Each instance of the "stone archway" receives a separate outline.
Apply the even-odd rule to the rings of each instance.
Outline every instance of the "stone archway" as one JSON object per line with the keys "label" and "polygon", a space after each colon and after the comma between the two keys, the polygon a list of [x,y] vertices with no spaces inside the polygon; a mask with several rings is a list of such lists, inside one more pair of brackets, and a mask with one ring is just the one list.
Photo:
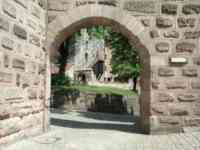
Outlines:
{"label": "stone archway", "polygon": [[[68,37],[78,30],[83,27],[87,27],[95,25],[103,25],[110,26],[119,32],[120,32],[129,39],[131,43],[139,49],[139,53],[143,70],[141,74],[142,81],[142,91],[140,101],[141,119],[142,127],[145,131],[145,132],[149,133],[150,120],[150,101],[151,97],[150,88],[150,57],[151,49],[148,43],[143,42],[145,41],[150,43],[151,40],[149,36],[146,32],[145,29],[141,23],[137,21],[134,17],[119,9],[113,8],[106,6],[93,5],[91,6],[82,6],[71,11],[56,18],[48,27],[48,33],[47,37],[49,37],[48,41],[48,45],[47,49],[50,50],[51,60],[58,55],[58,49],[62,42]],[[141,43],[146,43],[144,44]]]}
{"label": "stone archway", "polygon": [[[200,5],[199,0],[140,0],[44,0],[36,0],[32,1],[18,0],[1,0],[0,31],[0,66],[1,70],[0,75],[0,145],[9,143],[21,137],[26,137],[44,131],[49,125],[49,119],[48,110],[50,94],[50,55],[56,57],[58,48],[64,39],[81,27],[98,24],[109,25],[118,30],[125,36],[129,38],[132,43],[138,47],[143,66],[143,74],[141,102],[142,119],[143,127],[148,133],[159,133],[180,132],[189,127],[200,127],[200,54],[199,50],[200,46],[200,21],[199,17],[200,11]],[[46,26],[46,17],[49,17],[48,29]],[[48,1],[48,11],[46,6]],[[46,37],[47,41],[45,46]]]}
{"label": "stone archway", "polygon": [[[182,132],[186,126],[199,126],[199,121],[200,119],[198,115],[199,103],[197,102],[199,99],[199,81],[198,77],[199,73],[199,69],[197,69],[198,57],[192,57],[187,52],[195,49],[193,44],[177,39],[174,41],[170,40],[177,37],[171,29],[169,32],[168,27],[173,27],[174,31],[175,26],[171,19],[156,16],[152,19],[155,23],[154,27],[158,30],[153,30],[144,26],[148,26],[148,21],[143,20],[142,23],[134,16],[131,15],[126,11],[120,8],[96,4],[91,4],[89,5],[85,5],[73,8],[61,13],[48,25],[47,42],[47,49],[49,52],[49,56],[52,60],[58,54],[57,49],[65,39],[82,27],[88,27],[94,25],[107,25],[111,26],[116,30],[120,32],[129,39],[132,44],[138,49],[142,64],[141,83],[140,107],[141,115],[141,128],[143,128],[146,133],[150,133],[152,134],[159,133]],[[196,38],[196,36],[192,36],[192,34],[197,32],[186,32],[189,37],[187,38]],[[158,31],[164,34],[164,39],[160,37]],[[50,85],[46,88],[50,90]],[[175,19],[174,22],[179,20]]]}

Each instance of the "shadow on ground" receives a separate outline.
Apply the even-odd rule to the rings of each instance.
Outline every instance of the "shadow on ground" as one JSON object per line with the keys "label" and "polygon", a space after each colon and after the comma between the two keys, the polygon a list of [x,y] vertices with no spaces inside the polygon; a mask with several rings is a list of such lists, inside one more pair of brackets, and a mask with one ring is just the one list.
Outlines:
{"label": "shadow on ground", "polygon": [[81,112],[79,116],[86,118],[89,118],[97,120],[110,121],[118,121],[123,123],[126,122],[131,123],[135,123],[139,120],[139,116],[127,115],[121,115],[105,113],[98,113],[98,116],[97,113],[87,112]]}
{"label": "shadow on ground", "polygon": [[[66,118],[62,118],[52,117],[51,120],[51,124],[55,126],[78,129],[99,129],[110,130],[114,130],[132,133],[141,133],[141,132],[138,127],[137,122],[140,120],[138,119],[140,118],[131,116],[123,115],[115,115],[105,114],[101,113],[97,115],[96,113],[89,113],[85,112],[87,113],[79,113],[79,116],[86,118],[91,118],[97,120],[99,120],[97,122],[93,121],[94,122],[82,121],[74,120]],[[103,122],[99,122],[100,119]]]}

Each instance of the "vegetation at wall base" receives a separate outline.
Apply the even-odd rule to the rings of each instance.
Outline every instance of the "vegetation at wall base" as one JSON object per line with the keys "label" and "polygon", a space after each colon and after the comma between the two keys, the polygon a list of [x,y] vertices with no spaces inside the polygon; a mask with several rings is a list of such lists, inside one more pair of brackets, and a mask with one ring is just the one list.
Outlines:
{"label": "vegetation at wall base", "polygon": [[71,79],[67,76],[66,76],[63,74],[53,74],[51,77],[51,85],[54,86],[70,86],[71,82]]}
{"label": "vegetation at wall base", "polygon": [[101,86],[85,85],[72,85],[70,86],[53,86],[52,88],[57,91],[60,91],[63,95],[66,92],[73,91],[86,92],[90,92],[98,94],[114,94],[124,96],[133,96],[137,94],[131,90],[122,89],[113,87],[105,86]]}

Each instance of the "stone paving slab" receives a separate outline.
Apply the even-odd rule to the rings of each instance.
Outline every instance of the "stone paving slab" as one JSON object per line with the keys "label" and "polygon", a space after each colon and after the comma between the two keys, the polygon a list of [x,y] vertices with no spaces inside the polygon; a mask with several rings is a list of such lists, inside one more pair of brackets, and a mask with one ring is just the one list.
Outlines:
{"label": "stone paving slab", "polygon": [[[159,135],[146,135],[130,132],[121,131],[117,128],[114,127],[114,125],[120,124],[125,126],[131,124],[131,122],[125,122],[104,120],[104,121],[92,118],[87,118],[78,113],[71,113],[67,114],[53,114],[52,117],[53,118],[74,122],[79,121],[82,123],[89,123],[98,124],[98,128],[92,128],[88,129],[80,125],[80,128],[76,127],[75,122],[73,127],[52,125],[51,129],[48,133],[35,137],[23,140],[14,144],[3,149],[7,150],[95,150],[156,150],[200,150],[200,132],[183,133],[179,134]],[[109,125],[110,123],[114,128],[113,130],[109,128],[109,130],[105,128],[105,124]],[[102,129],[100,129],[99,124],[103,124]]]}

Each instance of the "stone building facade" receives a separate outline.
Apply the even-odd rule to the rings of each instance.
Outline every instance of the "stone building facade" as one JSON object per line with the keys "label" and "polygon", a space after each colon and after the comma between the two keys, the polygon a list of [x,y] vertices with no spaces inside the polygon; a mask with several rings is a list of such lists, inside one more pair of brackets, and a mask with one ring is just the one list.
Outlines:
{"label": "stone building facade", "polygon": [[69,77],[74,80],[82,80],[78,78],[81,75],[85,75],[86,79],[86,83],[90,84],[94,84],[98,82],[106,83],[110,79],[111,82],[113,76],[111,72],[112,72],[111,64],[112,54],[111,55],[112,51],[108,46],[107,47],[105,41],[103,38],[99,38],[89,35],[88,30],[83,28],[84,29],[79,30],[80,34],[78,37],[74,36],[69,40],[68,50],[68,54],[65,73]]}
{"label": "stone building facade", "polygon": [[[46,13],[44,0],[0,0],[0,38],[1,42],[0,57],[0,68],[1,66],[0,79],[0,145],[9,143],[23,137],[46,130],[48,125],[48,102],[50,95],[50,73],[49,58],[51,54],[51,60],[57,55],[59,47],[65,39],[81,28],[99,24],[112,26],[115,30],[119,31],[131,41],[139,50],[142,65],[140,105],[141,115],[141,127],[148,133],[161,133],[180,132],[189,126],[200,126],[200,66],[200,53],[199,49],[200,27],[200,0],[48,0],[48,27],[45,26],[45,21]],[[47,31],[46,49],[44,50],[45,31]]]}
{"label": "stone building facade", "polygon": [[47,129],[48,123],[47,109],[45,109],[46,76],[45,72],[46,64],[46,57],[44,49],[44,45],[46,34],[46,5],[45,1],[41,0],[1,0],[0,3],[0,150],[2,145],[21,139],[21,138],[40,133]]}
{"label": "stone building facade", "polygon": [[[85,72],[89,72],[90,79],[86,79],[89,81],[91,81],[94,79],[93,66],[100,58],[98,56],[99,52],[103,52],[104,50],[104,40],[102,39],[98,39],[94,37],[92,39],[89,35],[87,29],[81,29],[80,32],[80,36],[71,38],[70,41],[68,51],[69,55],[67,59],[66,72],[67,75],[71,75],[70,77],[73,79],[77,79],[77,77],[79,73],[84,74]],[[69,69],[68,67],[69,65]]]}

